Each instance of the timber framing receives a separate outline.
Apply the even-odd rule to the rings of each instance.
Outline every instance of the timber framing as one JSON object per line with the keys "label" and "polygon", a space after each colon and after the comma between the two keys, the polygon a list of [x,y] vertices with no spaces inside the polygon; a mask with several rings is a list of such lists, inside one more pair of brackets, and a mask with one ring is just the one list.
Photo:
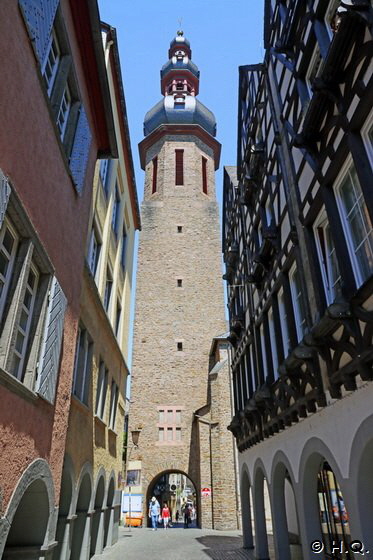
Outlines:
{"label": "timber framing", "polygon": [[[372,102],[373,94],[372,33],[373,9],[370,2],[361,0],[346,8],[334,0],[300,1],[267,0],[265,8],[265,57],[263,63],[239,67],[239,80],[237,168],[225,168],[223,199],[223,248],[228,288],[235,414],[229,427],[242,451],[326,406],[373,379],[373,198],[371,186],[373,181],[373,119]],[[347,180],[362,194],[356,194],[365,230],[364,255],[352,250],[354,239],[341,192]]]}

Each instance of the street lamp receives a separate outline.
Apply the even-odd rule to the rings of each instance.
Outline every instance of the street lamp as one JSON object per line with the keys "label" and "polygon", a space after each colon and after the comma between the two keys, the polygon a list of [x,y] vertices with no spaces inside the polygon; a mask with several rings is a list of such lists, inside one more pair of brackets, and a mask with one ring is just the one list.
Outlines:
{"label": "street lamp", "polygon": [[126,484],[129,489],[129,531],[131,531],[131,524],[132,520],[131,513],[131,496],[133,481],[132,482],[128,480],[128,466],[130,459],[132,450],[138,448],[139,437],[141,432],[141,428],[136,429],[131,431],[132,445],[125,446],[125,448],[130,450],[126,459]]}

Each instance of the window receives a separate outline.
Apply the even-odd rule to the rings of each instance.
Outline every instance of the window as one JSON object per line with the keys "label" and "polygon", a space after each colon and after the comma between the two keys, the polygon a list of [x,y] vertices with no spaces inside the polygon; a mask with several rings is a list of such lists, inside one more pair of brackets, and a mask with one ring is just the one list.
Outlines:
{"label": "window", "polygon": [[[67,302],[60,285],[47,266],[47,256],[42,250],[42,245],[8,180],[0,169],[0,319],[2,326],[0,341],[0,366],[4,371],[14,376],[32,391],[36,391],[41,397],[51,403],[54,402],[58,376],[65,310]],[[13,224],[17,223],[17,230]]]}
{"label": "window", "polygon": [[174,406],[170,407],[158,408],[158,418],[159,422],[157,423],[158,433],[158,442],[166,444],[175,444],[175,442],[181,442],[181,414],[182,410],[181,407]]}
{"label": "window", "polygon": [[152,182],[152,194],[154,194],[157,190],[157,176],[158,158],[156,157],[154,157],[152,161],[153,165]]}
{"label": "window", "polygon": [[310,61],[306,75],[306,82],[309,90],[310,98],[313,94],[312,86],[315,79],[317,77],[320,75],[322,66],[322,58],[320,48],[317,42],[315,48],[315,49]]}
{"label": "window", "polygon": [[28,340],[30,332],[30,327],[36,296],[39,277],[39,273],[35,265],[32,262],[31,265],[26,283],[24,296],[21,307],[21,312],[19,319],[16,323],[15,333],[15,347],[14,345],[12,364],[9,372],[19,379],[21,379],[23,374],[23,367]]}
{"label": "window", "polygon": [[183,91],[184,87],[183,83],[182,82],[178,82],[176,86],[176,90],[181,91]]}
{"label": "window", "polygon": [[107,159],[104,159],[100,161],[99,172],[100,177],[103,187],[106,196],[108,196],[109,188],[109,175],[111,164],[111,160]]}
{"label": "window", "polygon": [[177,287],[182,287],[183,281],[182,283],[182,279],[177,279]]}
{"label": "window", "polygon": [[107,268],[106,282],[105,286],[104,301],[104,307],[107,312],[109,309],[111,297],[112,290],[113,280],[111,272],[109,268]]}
{"label": "window", "polygon": [[100,364],[97,388],[96,399],[96,409],[95,414],[102,420],[104,420],[104,417],[106,398],[108,382],[108,371],[104,363],[102,361]]}
{"label": "window", "polygon": [[116,416],[117,412],[117,407],[119,395],[119,389],[115,381],[113,380],[112,379],[111,387],[110,408],[110,413],[109,428],[114,431],[115,431]]}
{"label": "window", "polygon": [[50,98],[57,73],[60,60],[60,49],[57,38],[55,30],[53,28],[50,36],[48,48],[47,53],[44,64],[42,68],[42,73],[47,89],[48,95]]}
{"label": "window", "polygon": [[18,0],[21,10],[36,57],[40,65],[41,74],[50,102],[51,115],[56,126],[71,173],[74,185],[79,194],[82,192],[92,137],[87,116],[79,95],[79,89],[76,80],[72,57],[68,47],[69,43],[66,33],[61,10],[58,10],[59,2],[50,2],[45,5],[27,0]]}
{"label": "window", "polygon": [[184,184],[183,169],[183,158],[184,150],[180,149],[176,150],[175,151],[175,185],[177,186],[181,186]]}
{"label": "window", "polygon": [[323,210],[317,219],[314,228],[314,232],[319,261],[326,297],[327,304],[331,304],[341,292],[341,278],[337,261],[334,243],[331,234],[330,227],[325,210]]}
{"label": "window", "polygon": [[183,231],[183,227],[181,226],[177,226],[177,231],[178,233],[182,233]]}
{"label": "window", "polygon": [[89,388],[91,379],[92,363],[93,342],[87,331],[83,325],[81,325],[78,330],[75,364],[73,388],[73,394],[84,404],[88,405]]}
{"label": "window", "polygon": [[263,379],[266,380],[268,376],[268,365],[267,360],[266,347],[264,333],[264,327],[263,322],[260,327],[260,332],[261,352],[262,359],[263,373]]}
{"label": "window", "polygon": [[11,279],[19,240],[16,231],[10,223],[6,218],[0,231],[0,318],[2,316],[6,300]]}
{"label": "window", "polygon": [[118,335],[120,326],[122,310],[119,300],[117,302],[116,311],[115,330],[115,334]]}
{"label": "window", "polygon": [[281,328],[284,356],[286,358],[291,348],[291,342],[289,334],[288,325],[288,317],[285,303],[284,292],[282,288],[278,293],[278,297],[279,315]]}
{"label": "window", "polygon": [[373,244],[372,233],[373,229],[361,188],[354,166],[350,165],[336,189],[337,202],[346,238],[352,266],[358,288],[372,273],[373,269]]}
{"label": "window", "polygon": [[182,351],[183,349],[183,343],[181,342],[177,342],[177,349],[178,351]]}
{"label": "window", "polygon": [[95,277],[98,265],[101,249],[101,243],[98,237],[95,227],[93,227],[91,233],[88,253],[88,257],[87,259],[89,268],[93,276]]}
{"label": "window", "polygon": [[207,183],[207,158],[203,157],[202,158],[202,189],[204,194],[207,194],[208,190]]}
{"label": "window", "polygon": [[124,270],[126,266],[126,262],[127,242],[127,234],[125,225],[123,225],[122,236],[121,256],[121,265]]}
{"label": "window", "polygon": [[276,341],[275,326],[274,322],[273,309],[271,308],[268,313],[268,321],[270,338],[272,363],[273,367],[274,377],[275,381],[278,377],[278,357]]}
{"label": "window", "polygon": [[57,125],[61,139],[63,141],[65,134],[69,115],[71,106],[71,97],[70,90],[67,84],[64,90],[61,101],[57,117]]}
{"label": "window", "polygon": [[306,313],[304,305],[303,295],[301,286],[299,272],[295,266],[291,271],[289,276],[294,313],[298,342],[302,339],[306,331]]}
{"label": "window", "polygon": [[118,235],[119,220],[120,208],[120,197],[117,184],[116,184],[115,188],[115,192],[113,201],[112,218],[112,228],[116,236]]}

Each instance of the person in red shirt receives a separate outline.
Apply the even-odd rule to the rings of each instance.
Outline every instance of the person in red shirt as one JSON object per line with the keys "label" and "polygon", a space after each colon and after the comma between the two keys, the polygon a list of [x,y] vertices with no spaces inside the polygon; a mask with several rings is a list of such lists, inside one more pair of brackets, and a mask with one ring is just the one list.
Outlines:
{"label": "person in red shirt", "polygon": [[164,502],[164,503],[161,514],[163,521],[164,525],[164,529],[167,529],[169,523],[170,517],[170,511],[166,502]]}

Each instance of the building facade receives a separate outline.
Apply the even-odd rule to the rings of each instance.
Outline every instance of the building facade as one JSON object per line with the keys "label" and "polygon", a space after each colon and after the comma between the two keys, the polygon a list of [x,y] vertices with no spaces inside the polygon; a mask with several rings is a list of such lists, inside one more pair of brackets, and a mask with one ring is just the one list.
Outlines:
{"label": "building facade", "polygon": [[[220,243],[218,208],[215,193],[214,171],[219,165],[220,145],[215,138],[216,126],[214,115],[197,98],[199,87],[199,71],[191,59],[190,44],[181,31],[170,44],[169,59],[161,71],[161,91],[164,97],[145,116],[144,129],[145,139],[139,144],[141,164],[145,172],[145,189],[142,207],[142,229],[139,245],[133,363],[129,430],[142,428],[138,447],[131,456],[141,474],[141,485],[135,488],[142,498],[141,510],[147,519],[147,505],[153,493],[157,494],[157,481],[166,474],[177,473],[187,476],[193,485],[193,501],[196,506],[199,526],[212,527],[215,494],[221,489],[212,487],[210,472],[211,452],[208,441],[210,425],[205,426],[200,409],[208,403],[209,355],[212,337],[225,331],[223,288],[221,280]],[[230,513],[230,522],[234,525],[236,521],[235,489],[234,484],[224,506]],[[226,402],[230,399],[229,383],[224,387]],[[231,455],[229,467],[233,466],[232,441],[229,436]],[[223,418],[213,420],[219,423]]]}
{"label": "building facade", "polygon": [[[96,2],[8,0],[0,5],[1,51],[6,54],[1,62],[3,80],[0,87],[1,107],[1,148],[0,163],[1,215],[0,224],[1,254],[0,396],[1,400],[0,423],[1,454],[0,463],[0,557],[5,560],[9,558],[52,558],[55,550],[58,509],[61,499],[60,487],[67,429],[83,273],[84,251],[91,202],[94,168],[97,157],[115,157],[117,151],[103,51],[96,39],[100,34],[100,21]],[[80,41],[84,31],[84,47]]]}
{"label": "building facade", "polygon": [[[116,32],[111,26],[103,24],[102,37],[119,158],[99,160],[96,165],[91,210],[87,231],[86,250],[73,382],[61,492],[62,496],[58,521],[58,547],[55,553],[57,560],[81,560],[100,555],[104,549],[114,544],[118,538],[123,470],[123,439],[127,377],[129,373],[127,363],[135,231],[140,228],[140,220],[129,135]],[[76,519],[70,516],[77,503]]]}
{"label": "building facade", "polygon": [[[239,449],[241,494],[245,545],[256,548],[256,558],[268,558],[268,518],[272,517],[275,558],[313,558],[318,551],[329,558],[353,558],[353,541],[359,540],[368,551],[372,545],[371,512],[373,491],[371,471],[373,417],[370,404],[373,392],[372,377],[373,206],[371,193],[373,153],[372,148],[372,9],[371,2],[318,0],[308,2],[268,0],[265,4],[265,58],[261,64],[240,67],[238,151],[237,170],[226,168],[224,180],[224,247],[230,311],[230,337],[233,347],[232,367],[234,382],[235,414],[230,425]],[[265,507],[264,490],[268,488],[270,511]],[[255,544],[251,525],[255,525]]]}

